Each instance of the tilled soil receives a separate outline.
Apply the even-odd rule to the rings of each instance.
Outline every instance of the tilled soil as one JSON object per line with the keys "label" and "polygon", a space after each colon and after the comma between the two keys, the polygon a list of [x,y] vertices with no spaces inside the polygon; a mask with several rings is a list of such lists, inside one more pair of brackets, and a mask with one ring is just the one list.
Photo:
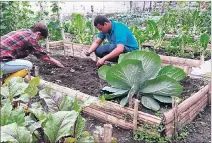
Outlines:
{"label": "tilled soil", "polygon": [[[65,66],[65,68],[58,68],[53,65],[39,61],[31,56],[27,58],[39,67],[39,73],[42,79],[51,82],[59,84],[82,92],[94,96],[99,96],[100,94],[101,88],[108,84],[104,81],[99,78],[97,72],[98,68],[96,67],[96,63],[90,59],[85,59],[74,57],[55,56],[53,57],[61,61]],[[210,134],[211,122],[210,115],[211,117],[211,111],[210,107],[206,107],[206,110],[201,113],[197,117],[194,122],[187,126],[189,128],[185,133],[189,133],[187,137],[176,141],[181,143],[185,142],[186,143],[201,143],[210,142],[211,138]],[[184,87],[182,95],[184,99],[188,97],[196,92],[206,84],[206,82],[202,80],[193,79],[189,78],[185,78],[181,83]],[[117,127],[113,127],[113,136],[117,138],[118,143],[125,143],[138,142],[142,143],[142,141],[133,141],[133,132],[128,130],[124,130]],[[103,126],[104,123],[91,118],[84,115],[87,121],[86,128],[89,132],[93,133],[95,126]],[[152,112],[147,110],[150,114]]]}

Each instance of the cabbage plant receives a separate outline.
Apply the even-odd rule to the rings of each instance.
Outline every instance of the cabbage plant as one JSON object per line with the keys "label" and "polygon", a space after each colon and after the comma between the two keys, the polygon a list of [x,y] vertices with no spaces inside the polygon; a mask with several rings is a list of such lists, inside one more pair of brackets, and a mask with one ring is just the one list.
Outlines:
{"label": "cabbage plant", "polygon": [[178,96],[182,93],[183,87],[179,83],[180,80],[184,79],[186,75],[184,71],[181,69],[170,65],[170,66],[161,67],[161,61],[160,57],[156,53],[149,51],[144,51],[138,50],[130,53],[122,54],[120,56],[117,64],[111,66],[105,65],[98,69],[98,73],[99,77],[107,81],[112,87],[104,87],[102,90],[110,94],[104,94],[105,99],[113,99],[118,97],[121,98],[120,104],[123,108],[129,101],[129,105],[132,106],[132,100],[133,96],[137,95],[137,98],[141,99],[141,103],[147,108],[151,109],[155,111],[159,110],[160,108],[159,102],[168,103],[172,103],[172,96]]}

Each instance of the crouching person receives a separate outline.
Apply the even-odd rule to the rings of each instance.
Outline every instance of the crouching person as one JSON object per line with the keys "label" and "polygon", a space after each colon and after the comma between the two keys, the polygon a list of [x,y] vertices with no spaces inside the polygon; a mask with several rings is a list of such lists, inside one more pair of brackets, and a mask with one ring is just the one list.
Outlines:
{"label": "crouching person", "polygon": [[[100,58],[97,63],[96,65],[99,66],[103,65],[105,61],[117,62],[120,54],[135,51],[133,50],[138,50],[138,44],[134,36],[130,30],[125,24],[107,19],[106,17],[99,15],[100,16],[96,16],[94,21],[94,25],[100,32],[98,35],[97,39],[93,42],[90,48],[86,53],[86,56],[88,56],[93,52],[95,52],[96,56]],[[110,42],[109,43],[104,45],[100,45],[104,39],[106,39]]]}
{"label": "crouching person", "polygon": [[59,61],[47,55],[42,49],[38,42],[39,40],[46,39],[48,35],[48,30],[46,26],[42,23],[39,22],[29,29],[25,29],[21,30],[13,31],[1,37],[0,54],[0,61],[1,69],[0,69],[3,74],[15,73],[21,70],[25,69],[29,71],[31,70],[33,65],[30,61],[24,60],[21,58],[26,58],[29,54],[33,54],[35,56],[39,59],[44,61],[55,65],[59,67],[64,67]]}

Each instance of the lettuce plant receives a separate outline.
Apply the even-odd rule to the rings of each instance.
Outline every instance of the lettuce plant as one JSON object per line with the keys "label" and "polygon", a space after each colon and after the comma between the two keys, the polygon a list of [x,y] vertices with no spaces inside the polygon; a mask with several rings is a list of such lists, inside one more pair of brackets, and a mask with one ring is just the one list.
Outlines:
{"label": "lettuce plant", "polygon": [[161,67],[161,59],[156,53],[148,51],[143,51],[137,50],[139,51],[134,51],[130,53],[125,54],[121,54],[119,58],[118,63],[112,66],[105,65],[98,69],[98,73],[100,77],[108,82],[112,87],[104,87],[103,90],[108,92],[111,94],[104,94],[105,99],[113,99],[118,97],[121,98],[120,105],[125,106],[129,101],[129,105],[132,106],[132,99],[134,95],[137,95],[137,98],[141,99],[141,103],[146,107],[155,111],[159,110],[160,106],[158,102],[171,103],[172,99],[172,96],[179,96],[182,92],[183,87],[177,82],[184,79],[186,75],[184,71],[181,69],[173,66],[169,66]]}

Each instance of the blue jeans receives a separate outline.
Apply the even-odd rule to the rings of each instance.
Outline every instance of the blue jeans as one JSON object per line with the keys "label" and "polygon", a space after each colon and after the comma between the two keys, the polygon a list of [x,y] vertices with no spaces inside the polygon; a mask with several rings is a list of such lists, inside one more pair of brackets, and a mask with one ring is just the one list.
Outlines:
{"label": "blue jeans", "polygon": [[19,71],[23,69],[26,69],[30,71],[32,69],[33,65],[30,61],[20,59],[16,59],[16,60],[5,62],[0,62],[1,69],[0,69],[3,73],[4,74],[13,73]]}
{"label": "blue jeans", "polygon": [[[106,45],[102,45],[98,47],[95,51],[96,56],[101,58],[105,56],[114,50],[117,46],[116,44],[104,44]],[[125,46],[124,49],[124,53],[130,52],[130,51],[129,47]],[[119,57],[116,57],[114,58],[107,61],[116,62],[117,62]]]}

